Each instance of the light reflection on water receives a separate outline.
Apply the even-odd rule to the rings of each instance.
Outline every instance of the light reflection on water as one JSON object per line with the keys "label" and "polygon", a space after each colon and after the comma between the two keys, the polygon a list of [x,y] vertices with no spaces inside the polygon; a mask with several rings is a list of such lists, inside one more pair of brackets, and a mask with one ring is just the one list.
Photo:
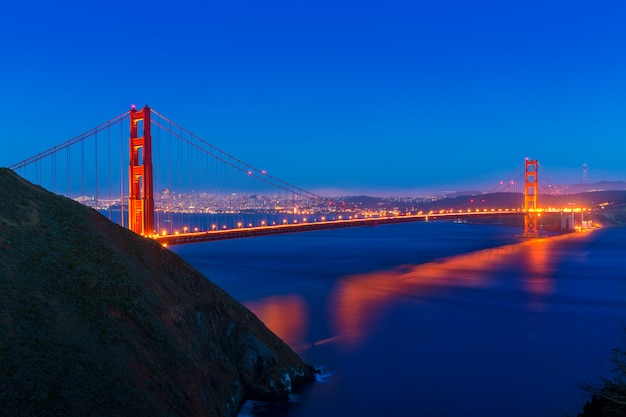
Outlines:
{"label": "light reflection on water", "polygon": [[[621,340],[621,328],[626,319],[626,232],[609,230],[541,239],[534,239],[483,250],[480,243],[489,238],[484,226],[421,225],[375,230],[358,230],[214,243],[177,249],[184,257],[245,304],[310,364],[326,366],[333,375],[327,383],[315,385],[291,407],[266,407],[249,411],[254,417],[279,416],[298,417],[356,415],[418,415],[439,416],[478,415],[489,417],[577,415],[585,400],[577,385],[609,367],[599,361],[610,354],[610,348]],[[442,234],[420,239],[423,230]],[[443,253],[469,253],[445,257]],[[512,233],[493,229],[487,233]],[[486,234],[475,240],[476,233]]]}
{"label": "light reflection on water", "polygon": [[532,296],[527,304],[528,310],[532,312],[540,312],[545,311],[548,306],[544,300],[546,296],[552,294],[556,289],[556,283],[553,275],[556,271],[556,267],[561,261],[562,254],[555,247],[558,242],[565,238],[574,239],[576,236],[581,237],[584,235],[571,235],[559,237],[554,237],[550,239],[537,239],[531,240],[525,243],[530,247],[520,252],[518,256],[526,258],[522,261],[524,276],[522,282],[524,290]]}
{"label": "light reflection on water", "polygon": [[530,295],[526,308],[532,312],[541,312],[547,307],[544,298],[554,292],[556,284],[553,275],[563,253],[557,249],[557,243],[565,239],[585,238],[580,234],[556,237],[526,240],[520,243],[453,256],[417,265],[402,265],[390,270],[351,275],[339,278],[336,287],[330,295],[329,309],[334,335],[324,340],[311,342],[305,340],[309,326],[309,309],[305,299],[294,294],[268,297],[261,300],[243,303],[251,310],[274,332],[297,351],[302,351],[314,344],[337,341],[346,347],[357,347],[370,335],[377,331],[376,324],[389,308],[397,307],[401,303],[436,297],[452,288],[485,287],[501,284],[501,277],[515,263],[522,290]]}
{"label": "light reflection on water", "polygon": [[271,330],[285,342],[295,350],[300,351],[308,347],[305,342],[305,338],[309,329],[309,312],[307,304],[303,297],[295,295],[286,295],[282,296],[271,296],[258,301],[243,302],[245,306],[257,315],[258,318]]}
{"label": "light reflection on water", "polygon": [[513,246],[500,248],[488,249],[468,254],[451,257],[419,265],[406,265],[390,270],[348,276],[340,280],[332,296],[331,307],[331,315],[334,319],[336,333],[343,336],[341,340],[347,346],[358,346],[371,334],[376,332],[376,322],[385,314],[385,310],[406,301],[409,296],[410,302],[435,296],[437,292],[444,292],[446,287],[479,287],[488,285],[491,271],[497,267],[498,262],[511,254]]}

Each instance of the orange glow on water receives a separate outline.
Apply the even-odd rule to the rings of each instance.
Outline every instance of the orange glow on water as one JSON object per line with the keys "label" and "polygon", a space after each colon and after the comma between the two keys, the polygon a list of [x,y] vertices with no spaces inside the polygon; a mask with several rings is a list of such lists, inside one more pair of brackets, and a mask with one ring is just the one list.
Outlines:
{"label": "orange glow on water", "polygon": [[381,271],[349,276],[342,280],[336,290],[332,302],[331,312],[336,328],[336,333],[342,335],[346,345],[359,346],[374,331],[375,325],[385,309],[407,297],[413,300],[423,298],[433,294],[440,287],[472,287],[485,285],[488,277],[487,271],[491,270],[496,264],[494,260],[510,252],[510,247],[506,246],[443,259],[419,265],[407,265],[388,271]]}
{"label": "orange glow on water", "polygon": [[286,343],[295,350],[301,350],[305,348],[307,344],[305,340],[309,325],[309,314],[307,306],[303,298],[295,295],[285,295],[283,296],[273,296],[254,302],[248,302],[244,303],[266,326]]}
{"label": "orange glow on water", "polygon": [[330,312],[335,327],[334,331],[346,347],[357,347],[366,341],[388,309],[407,301],[414,303],[418,300],[431,301],[433,296],[451,288],[474,288],[494,286],[503,287],[528,294],[529,300],[525,307],[530,311],[542,311],[546,307],[544,298],[555,291],[554,274],[561,255],[555,248],[554,243],[562,239],[576,239],[581,234],[571,234],[551,238],[527,240],[521,243],[459,255],[418,265],[408,265],[389,270],[348,276],[341,280],[331,297]]}
{"label": "orange glow on water", "polygon": [[[533,239],[525,242],[528,249],[520,254],[526,258],[526,267],[523,283],[524,290],[531,295],[531,299],[528,303],[528,309],[532,311],[539,312],[545,310],[546,306],[543,300],[544,297],[554,292],[556,283],[552,277],[555,271],[555,259],[557,258],[551,249],[552,245],[551,239],[540,238],[541,239]],[[555,236],[553,239],[559,239]]]}

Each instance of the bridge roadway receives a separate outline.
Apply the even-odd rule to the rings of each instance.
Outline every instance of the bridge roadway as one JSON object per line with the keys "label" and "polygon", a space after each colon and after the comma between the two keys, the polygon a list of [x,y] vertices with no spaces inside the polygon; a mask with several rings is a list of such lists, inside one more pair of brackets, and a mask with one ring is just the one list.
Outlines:
{"label": "bridge roadway", "polygon": [[454,212],[442,212],[425,214],[403,215],[384,217],[357,218],[353,219],[324,221],[274,225],[270,225],[198,232],[176,233],[177,234],[153,236],[155,240],[165,246],[231,239],[249,237],[319,230],[366,226],[375,227],[379,225],[413,222],[424,222],[438,220],[462,220],[470,218],[491,218],[506,215],[523,215],[524,211],[517,209],[500,209],[496,211]]}

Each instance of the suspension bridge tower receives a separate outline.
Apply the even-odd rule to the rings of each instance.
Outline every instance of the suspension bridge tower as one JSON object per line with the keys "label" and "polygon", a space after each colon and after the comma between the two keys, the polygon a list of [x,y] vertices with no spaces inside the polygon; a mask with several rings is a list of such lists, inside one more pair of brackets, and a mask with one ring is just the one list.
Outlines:
{"label": "suspension bridge tower", "polygon": [[538,237],[538,220],[537,218],[539,214],[537,210],[538,184],[538,161],[526,159],[525,164],[524,202],[524,237]]}
{"label": "suspension bridge tower", "polygon": [[149,235],[154,234],[154,204],[153,181],[152,148],[150,129],[150,108],[146,106],[140,110],[136,110],[134,106],[130,109],[130,156],[129,179],[128,228],[138,234]]}

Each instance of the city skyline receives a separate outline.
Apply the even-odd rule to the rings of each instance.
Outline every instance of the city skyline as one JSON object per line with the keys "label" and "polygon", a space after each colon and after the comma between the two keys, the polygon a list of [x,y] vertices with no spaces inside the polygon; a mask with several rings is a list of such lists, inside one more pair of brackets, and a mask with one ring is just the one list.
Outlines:
{"label": "city skyline", "polygon": [[374,2],[317,2],[313,5],[282,2],[172,5],[156,1],[143,11],[118,1],[102,5],[67,2],[60,6],[38,1],[28,4],[4,4],[1,22],[3,65],[0,71],[3,94],[2,109],[5,131],[0,166],[9,166],[85,131],[130,108],[147,104],[219,148],[294,185],[325,195],[413,195],[444,190],[491,189],[527,157],[539,160],[554,184],[582,182],[583,164],[588,164],[587,181],[626,180],[625,154],[626,96],[626,59],[621,52],[626,42],[626,6],[615,0],[592,6],[583,2],[484,2],[474,5],[452,1],[437,5],[420,2],[390,2],[382,6]]}

